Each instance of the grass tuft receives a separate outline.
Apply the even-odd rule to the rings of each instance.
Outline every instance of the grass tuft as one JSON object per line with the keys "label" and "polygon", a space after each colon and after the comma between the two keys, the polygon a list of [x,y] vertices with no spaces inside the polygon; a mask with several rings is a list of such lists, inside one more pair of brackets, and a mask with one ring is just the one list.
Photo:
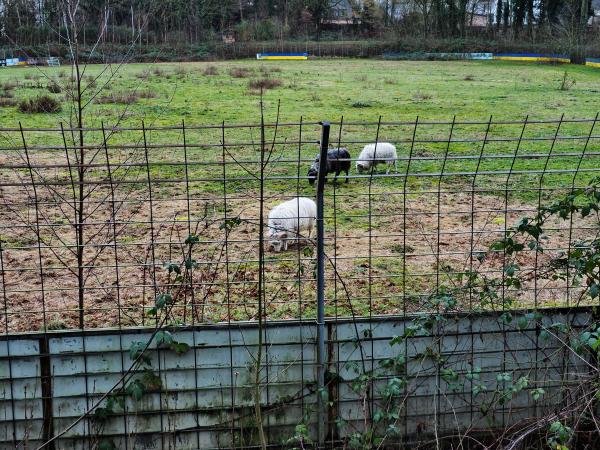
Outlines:
{"label": "grass tuft", "polygon": [[14,89],[17,88],[18,84],[16,82],[12,81],[7,81],[5,82],[0,84],[0,89],[4,90],[5,91],[9,91]]}
{"label": "grass tuft", "polygon": [[421,92],[415,92],[417,93],[413,94],[413,99],[416,101],[420,101],[432,99],[432,95]]}
{"label": "grass tuft", "polygon": [[50,82],[52,83],[48,84],[47,89],[50,93],[56,94],[61,93],[62,89],[59,84],[55,82]]}
{"label": "grass tuft", "polygon": [[205,68],[202,73],[206,76],[215,76],[219,74],[217,67],[215,66],[210,65]]}
{"label": "grass tuft", "polygon": [[573,87],[576,83],[576,82],[573,78],[569,76],[569,74],[567,70],[565,70],[559,86],[559,90],[562,91],[567,91]]}
{"label": "grass tuft", "polygon": [[48,331],[61,330],[70,329],[69,325],[64,319],[60,318],[53,318],[48,321],[46,327],[41,329],[43,330],[41,331]]}
{"label": "grass tuft", "polygon": [[150,91],[138,91],[136,92],[124,92],[114,93],[109,95],[105,95],[101,96],[96,99],[96,103],[103,104],[122,104],[129,105],[134,103],[138,100],[144,98],[155,98],[156,94]]}
{"label": "grass tuft", "polygon": [[157,77],[163,77],[165,76],[165,72],[160,68],[158,67],[154,67],[152,71],[152,75],[156,76]]}
{"label": "grass tuft", "polygon": [[11,98],[0,97],[0,107],[13,107],[17,105],[17,101]]}
{"label": "grass tuft", "polygon": [[266,90],[271,89],[279,87],[283,84],[281,80],[272,78],[264,78],[260,79],[250,80],[248,84],[249,89],[256,90],[261,90],[259,89]]}
{"label": "grass tuft", "polygon": [[86,76],[82,79],[86,82],[86,87],[92,88],[96,87],[97,84],[96,79],[95,77],[90,75],[91,76]]}
{"label": "grass tuft", "polygon": [[264,74],[279,73],[282,71],[280,67],[272,66],[264,66],[264,65],[260,67],[260,72]]}
{"label": "grass tuft", "polygon": [[252,76],[252,72],[249,69],[241,67],[235,67],[231,69],[230,68],[229,74],[231,77],[236,78],[250,78],[248,77]]}
{"label": "grass tuft", "polygon": [[137,94],[138,98],[148,99],[157,97],[157,94],[151,91],[145,90],[143,91],[138,91]]}
{"label": "grass tuft", "polygon": [[47,95],[42,95],[37,97],[28,99],[22,99],[18,104],[18,108],[20,112],[25,113],[55,113],[61,111],[61,106],[59,102],[55,99]]}
{"label": "grass tuft", "polygon": [[187,76],[188,72],[188,71],[184,66],[183,64],[180,64],[175,67],[174,74],[179,78],[184,78]]}
{"label": "grass tuft", "polygon": [[97,97],[95,101],[98,104],[123,104],[127,105],[132,104],[136,102],[138,98],[135,94],[127,93],[115,93],[117,94],[104,95]]}

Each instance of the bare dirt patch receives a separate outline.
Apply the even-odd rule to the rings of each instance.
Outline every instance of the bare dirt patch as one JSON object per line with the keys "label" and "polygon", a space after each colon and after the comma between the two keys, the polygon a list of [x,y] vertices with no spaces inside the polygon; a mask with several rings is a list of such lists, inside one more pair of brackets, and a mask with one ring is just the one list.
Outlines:
{"label": "bare dirt patch", "polygon": [[[183,262],[185,238],[192,232],[200,237],[191,257],[198,263],[174,310],[172,319],[183,324],[255,319],[257,302],[259,229],[260,210],[255,185],[228,180],[225,200],[221,182],[201,181],[221,172],[219,164],[207,165],[210,171],[196,173],[186,189],[183,166],[153,166],[150,186],[142,150],[111,149],[112,190],[103,145],[88,150],[83,207],[84,231],[81,278],[77,255],[77,186],[70,183],[77,178],[76,155],[70,152],[71,173],[62,149],[29,152],[33,170],[28,170],[24,152],[7,152],[0,156],[4,169],[0,174],[0,233],[4,292],[0,309],[2,330],[17,331],[79,327],[79,295],[83,292],[85,327],[151,324],[147,314],[157,294],[176,287],[167,285],[165,264]],[[460,185],[446,186],[440,196],[429,186],[409,186],[405,195],[401,183],[374,184],[369,195],[367,180],[351,180],[351,184],[327,185],[325,212],[327,267],[327,314],[332,315],[401,313],[423,309],[423,300],[440,286],[461,287],[460,273],[476,269],[487,277],[502,277],[503,255],[480,256],[520,218],[533,215],[536,207],[516,198],[460,192]],[[314,241],[307,241],[280,254],[268,253],[265,264],[267,317],[274,319],[314,316],[316,302]],[[527,281],[519,292],[511,292],[515,306],[563,306],[568,299],[565,281],[534,278],[571,244],[594,234],[593,219],[574,218],[571,233],[568,221],[550,222],[542,253],[526,252],[517,261]],[[267,189],[264,214],[297,188],[278,181]],[[473,298],[464,297],[460,308],[481,308]],[[576,299],[580,288],[569,291],[571,302]],[[31,185],[31,176],[36,182],[35,192]]]}
{"label": "bare dirt patch", "polygon": [[[198,264],[189,287],[185,288],[172,314],[178,322],[193,323],[255,319],[257,306],[259,209],[254,191],[232,194],[225,203],[219,194],[199,193],[188,201],[179,190],[154,190],[151,204],[143,172],[130,172],[127,177],[139,184],[121,184],[113,193],[106,184],[90,184],[85,207],[85,250],[83,255],[85,327],[150,324],[146,311],[153,306],[156,293],[168,289],[164,264],[183,261],[184,242],[190,231],[201,238],[192,255]],[[403,313],[420,309],[423,298],[437,286],[457,284],[458,274],[470,268],[497,277],[504,264],[500,255],[480,260],[479,255],[489,249],[489,245],[503,235],[505,227],[532,213],[532,205],[496,197],[456,193],[433,196],[427,193],[387,194],[382,189],[371,197],[370,211],[366,196],[338,194],[335,211],[329,197],[326,207],[327,294],[327,308],[330,315]],[[78,327],[79,290],[74,211],[71,188],[66,174],[56,174],[55,185],[37,189],[37,223],[34,197],[30,186],[3,186],[0,190],[0,230],[3,242],[3,267],[5,294],[2,331],[38,330],[44,327],[67,328]],[[271,318],[295,318],[315,314],[314,243],[309,241],[278,254],[269,253],[265,266],[267,315]],[[565,282],[551,281],[535,284],[533,278],[515,297],[517,304],[533,306],[564,304],[566,294]],[[547,264],[569,245],[568,223],[555,222],[550,227],[543,254],[528,253],[518,261],[524,271]],[[28,173],[21,170],[1,175],[1,183],[26,181]],[[587,221],[576,220],[571,241],[585,237]],[[239,223],[225,236],[224,219],[239,218]],[[266,201],[264,216],[282,198],[275,196]],[[106,180],[106,173],[96,173],[94,181]]]}

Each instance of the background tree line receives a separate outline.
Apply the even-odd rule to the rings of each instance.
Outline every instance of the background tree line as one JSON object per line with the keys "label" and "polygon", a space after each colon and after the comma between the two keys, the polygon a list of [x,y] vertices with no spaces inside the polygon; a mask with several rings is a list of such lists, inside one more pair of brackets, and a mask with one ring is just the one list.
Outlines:
{"label": "background tree line", "polygon": [[[519,41],[536,41],[561,38],[569,48],[597,39],[599,32],[588,25],[595,10],[591,0],[80,0],[78,19],[80,23],[79,41],[85,46],[96,43],[125,44],[135,41],[147,45],[171,44],[190,45],[220,40],[225,35],[232,35],[238,41],[326,40],[368,38],[392,40],[404,36],[440,39],[473,37]],[[64,44],[68,41],[65,13],[70,0],[0,0],[1,42],[4,48]],[[348,20],[346,25],[335,24],[336,19]],[[600,0],[596,6],[600,14]]]}

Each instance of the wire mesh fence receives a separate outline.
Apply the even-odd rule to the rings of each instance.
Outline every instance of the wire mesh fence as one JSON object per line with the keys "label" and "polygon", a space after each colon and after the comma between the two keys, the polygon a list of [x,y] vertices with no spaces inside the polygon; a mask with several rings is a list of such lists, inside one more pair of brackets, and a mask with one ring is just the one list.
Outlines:
{"label": "wire mesh fence", "polygon": [[[593,324],[589,308],[572,308],[597,303],[598,202],[599,138],[596,119],[498,121],[492,118],[480,121],[438,121],[310,122],[233,125],[106,128],[0,129],[0,277],[2,292],[0,356],[5,416],[0,422],[0,444],[15,445],[30,441],[37,448],[85,447],[120,448],[247,448],[261,445],[260,431],[266,430],[269,444],[316,442],[370,449],[377,435],[387,442],[478,427],[502,428],[493,438],[498,446],[506,445],[508,429],[530,434],[538,428],[523,420],[561,409],[557,417],[582,414],[593,395],[595,354],[582,356],[575,344],[588,345],[579,334]],[[289,228],[285,245],[268,213],[283,202],[305,197],[316,211],[288,208],[292,225],[311,218],[299,233]],[[324,157],[328,150],[337,149],[337,160]],[[570,307],[540,314],[542,307]],[[351,168],[336,175],[335,165]],[[429,418],[441,428],[428,429]]]}
{"label": "wire mesh fence", "polygon": [[[261,261],[258,246],[270,230],[259,223],[277,203],[298,197],[315,198],[315,189],[306,173],[318,154],[322,128],[321,124],[302,122],[262,125],[173,126],[108,129],[1,129],[0,215],[3,332],[154,324],[147,314],[159,293],[182,281],[163,269],[173,262],[187,257],[191,274],[172,312],[172,323],[193,324],[257,319],[260,269],[264,276],[264,318],[274,319],[315,317],[317,292],[315,238],[293,241],[286,251],[274,253],[267,247]],[[432,288],[460,282],[458,277],[476,269],[490,274],[503,272],[502,256],[481,260],[490,243],[506,235],[517,219],[534,214],[537,208],[574,188],[587,185],[599,169],[596,120],[498,121],[491,118],[479,122],[427,121],[352,123],[341,119],[331,124],[330,147],[348,148],[352,167],[348,178],[343,172],[335,183],[331,174],[324,190],[325,310],[327,317],[366,316],[419,311]],[[582,288],[567,280],[538,281],[537,270],[551,258],[598,231],[592,218],[557,221],[546,232],[545,252],[534,252],[520,262],[521,269],[532,275],[513,300],[513,306],[534,307],[578,304]],[[380,164],[360,173],[354,168],[364,145],[391,142],[398,152],[394,167]],[[481,306],[471,294],[459,306],[467,311]],[[193,234],[198,240],[191,255],[185,255],[186,239]]]}

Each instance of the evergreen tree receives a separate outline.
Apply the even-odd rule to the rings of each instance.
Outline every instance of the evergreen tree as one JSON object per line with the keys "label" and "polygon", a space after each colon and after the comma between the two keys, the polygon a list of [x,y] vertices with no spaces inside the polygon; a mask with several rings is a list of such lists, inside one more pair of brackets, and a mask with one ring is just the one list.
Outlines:
{"label": "evergreen tree", "polygon": [[510,5],[508,1],[504,2],[503,9],[503,31],[506,32],[508,28],[509,24],[510,12]]}
{"label": "evergreen tree", "polygon": [[502,21],[503,7],[502,9],[503,4],[504,3],[500,0],[497,1],[496,10],[496,30],[499,32]]}

